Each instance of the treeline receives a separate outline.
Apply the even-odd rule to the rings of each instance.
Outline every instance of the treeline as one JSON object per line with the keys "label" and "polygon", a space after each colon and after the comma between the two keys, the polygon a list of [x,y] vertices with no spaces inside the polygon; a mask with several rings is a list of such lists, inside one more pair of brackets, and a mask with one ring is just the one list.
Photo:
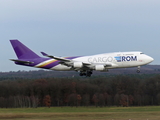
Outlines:
{"label": "treeline", "polygon": [[[50,71],[39,69],[40,70],[32,71],[18,71],[14,72],[16,71],[4,72],[0,72],[0,81],[2,80],[13,79],[26,78],[33,79],[50,78],[54,78],[52,77],[58,78],[75,77],[79,77],[79,73],[74,71],[62,71],[64,72],[58,71]],[[129,68],[113,69],[109,69],[109,72],[100,72],[96,71],[92,72],[95,73],[92,75],[93,77],[102,76],[106,77],[114,75],[129,75],[133,74],[132,75],[136,74],[137,67],[136,69],[136,67],[134,68]],[[146,65],[141,67],[141,74],[145,74],[150,75],[160,74],[160,65]]]}
{"label": "treeline", "polygon": [[27,79],[18,79],[20,78],[15,79],[1,80],[0,83],[0,107],[3,108],[29,107],[34,107],[49,106],[47,107],[54,106],[102,106],[100,107],[107,106],[137,106],[156,105],[160,105],[160,75],[158,75],[143,77],[147,75],[139,75],[115,75],[108,77],[102,77],[80,78],[61,78]]}

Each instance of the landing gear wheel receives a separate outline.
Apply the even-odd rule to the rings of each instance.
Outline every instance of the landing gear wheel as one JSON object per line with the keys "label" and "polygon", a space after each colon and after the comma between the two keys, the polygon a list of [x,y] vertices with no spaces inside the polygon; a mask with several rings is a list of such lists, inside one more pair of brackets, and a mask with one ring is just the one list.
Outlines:
{"label": "landing gear wheel", "polygon": [[92,73],[92,71],[82,71],[78,74],[81,76],[91,77]]}
{"label": "landing gear wheel", "polygon": [[79,75],[82,76],[86,76],[86,73],[82,72],[81,71]]}
{"label": "landing gear wheel", "polygon": [[91,77],[92,73],[92,71],[87,71],[86,77]]}
{"label": "landing gear wheel", "polygon": [[83,73],[78,74],[81,76],[83,76]]}
{"label": "landing gear wheel", "polygon": [[137,70],[137,73],[140,73],[140,70]]}
{"label": "landing gear wheel", "polygon": [[138,66],[137,71],[137,73],[140,73],[140,66]]}

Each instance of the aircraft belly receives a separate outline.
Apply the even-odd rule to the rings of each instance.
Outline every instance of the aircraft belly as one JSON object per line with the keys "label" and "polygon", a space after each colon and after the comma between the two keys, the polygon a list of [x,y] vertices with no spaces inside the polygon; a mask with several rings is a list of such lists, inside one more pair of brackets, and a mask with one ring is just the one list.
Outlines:
{"label": "aircraft belly", "polygon": [[140,62],[134,61],[130,61],[128,62],[123,62],[121,67],[126,67],[124,68],[129,67],[134,67],[142,64],[138,63]]}
{"label": "aircraft belly", "polygon": [[71,70],[71,67],[68,67],[64,65],[59,64],[59,65],[52,67],[51,70],[63,71],[67,71]]}

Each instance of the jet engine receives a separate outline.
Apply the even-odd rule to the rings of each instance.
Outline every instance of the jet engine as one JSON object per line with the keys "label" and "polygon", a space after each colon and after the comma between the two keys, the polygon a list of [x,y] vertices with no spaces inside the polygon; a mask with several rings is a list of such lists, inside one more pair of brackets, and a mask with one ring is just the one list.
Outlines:
{"label": "jet engine", "polygon": [[100,71],[104,71],[105,69],[104,65],[96,65],[95,68],[95,70]]}
{"label": "jet engine", "polygon": [[73,65],[74,68],[82,68],[83,67],[83,63],[81,62],[74,62]]}

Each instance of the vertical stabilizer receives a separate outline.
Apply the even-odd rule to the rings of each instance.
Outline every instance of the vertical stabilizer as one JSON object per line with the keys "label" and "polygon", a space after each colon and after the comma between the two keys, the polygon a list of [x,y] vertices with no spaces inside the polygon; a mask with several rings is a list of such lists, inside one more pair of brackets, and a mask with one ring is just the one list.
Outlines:
{"label": "vertical stabilizer", "polygon": [[20,59],[29,59],[40,58],[40,56],[39,56],[27,47],[19,41],[17,40],[10,40],[11,43],[16,54],[19,60]]}

